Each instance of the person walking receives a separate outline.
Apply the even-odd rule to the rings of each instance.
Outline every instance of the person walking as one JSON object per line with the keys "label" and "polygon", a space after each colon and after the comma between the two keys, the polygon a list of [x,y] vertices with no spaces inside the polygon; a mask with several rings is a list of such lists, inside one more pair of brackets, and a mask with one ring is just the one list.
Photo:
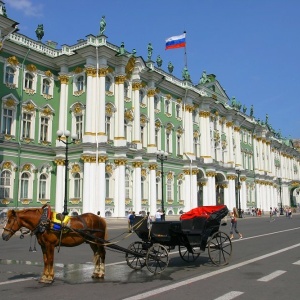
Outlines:
{"label": "person walking", "polygon": [[237,226],[237,221],[238,213],[236,208],[234,207],[232,212],[230,214],[231,223],[230,232],[230,239],[233,239],[234,238],[233,233],[234,230],[236,234],[238,234],[240,239],[242,239],[242,234],[238,231]]}
{"label": "person walking", "polygon": [[133,211],[131,215],[129,216],[130,228],[130,232],[133,232],[133,225],[135,216],[135,212]]}
{"label": "person walking", "polygon": [[163,214],[159,208],[155,214],[155,221],[158,222],[162,221],[162,214]]}

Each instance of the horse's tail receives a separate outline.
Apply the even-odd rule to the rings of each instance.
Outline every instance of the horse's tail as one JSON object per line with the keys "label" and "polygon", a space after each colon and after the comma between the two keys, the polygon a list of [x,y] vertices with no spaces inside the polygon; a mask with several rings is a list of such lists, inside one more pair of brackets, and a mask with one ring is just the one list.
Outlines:
{"label": "horse's tail", "polygon": [[105,224],[105,229],[104,240],[108,240],[108,233],[106,220],[104,220]]}

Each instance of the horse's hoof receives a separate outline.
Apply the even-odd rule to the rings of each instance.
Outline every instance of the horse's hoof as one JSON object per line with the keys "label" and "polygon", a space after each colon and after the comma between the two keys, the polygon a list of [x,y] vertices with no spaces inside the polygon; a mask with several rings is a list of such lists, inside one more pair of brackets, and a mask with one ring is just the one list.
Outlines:
{"label": "horse's hoof", "polygon": [[53,282],[53,280],[41,278],[39,281],[39,283],[50,284],[54,283]]}
{"label": "horse's hoof", "polygon": [[100,279],[98,278],[104,278],[104,274],[93,273],[92,276],[92,278]]}

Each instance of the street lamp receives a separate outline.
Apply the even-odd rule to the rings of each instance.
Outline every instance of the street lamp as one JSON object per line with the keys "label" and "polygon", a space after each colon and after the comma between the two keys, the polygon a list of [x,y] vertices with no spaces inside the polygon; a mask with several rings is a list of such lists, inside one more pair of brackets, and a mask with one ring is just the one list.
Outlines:
{"label": "street lamp", "polygon": [[[62,130],[58,130],[57,132],[58,140],[66,145],[65,150],[65,186],[64,205],[64,210],[62,214],[64,215],[68,215],[67,204],[67,199],[68,195],[67,191],[68,179],[68,146],[71,144],[75,143],[75,142],[78,138],[76,134],[74,136],[74,133],[71,137],[72,140],[69,142],[68,140],[70,136],[70,132],[71,131],[67,130],[63,132]],[[62,139],[63,134],[65,136],[65,140]]]}
{"label": "street lamp", "polygon": [[237,182],[238,186],[238,217],[241,218],[242,218],[241,208],[240,195],[240,191],[241,187],[240,178],[241,171],[240,169],[236,169],[236,172],[238,176],[238,184]]}
{"label": "street lamp", "polygon": [[164,202],[164,175],[163,164],[166,159],[167,161],[168,155],[168,153],[163,151],[164,150],[161,150],[156,153],[157,154],[157,158],[161,163],[161,181],[162,179],[161,186],[162,197],[161,204],[161,209],[163,214],[162,216],[162,220],[165,221],[165,217]]}
{"label": "street lamp", "polygon": [[279,187],[280,203],[280,215],[284,215],[283,211],[282,200],[282,178],[279,177],[278,179]]}

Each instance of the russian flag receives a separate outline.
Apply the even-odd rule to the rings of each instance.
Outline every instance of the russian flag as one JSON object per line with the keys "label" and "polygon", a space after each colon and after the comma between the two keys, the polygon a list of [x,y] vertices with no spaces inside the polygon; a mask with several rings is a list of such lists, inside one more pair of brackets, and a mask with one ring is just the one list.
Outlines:
{"label": "russian flag", "polygon": [[166,39],[166,46],[165,50],[180,48],[185,47],[186,45],[186,33],[183,33],[182,35],[170,37],[171,38]]}

